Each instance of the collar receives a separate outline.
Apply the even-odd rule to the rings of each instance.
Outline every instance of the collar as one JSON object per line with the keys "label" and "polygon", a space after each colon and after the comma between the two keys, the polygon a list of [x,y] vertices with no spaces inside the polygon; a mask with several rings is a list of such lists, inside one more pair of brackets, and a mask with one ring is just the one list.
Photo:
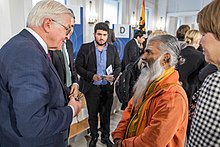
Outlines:
{"label": "collar", "polygon": [[135,37],[134,39],[137,44],[139,48],[140,46],[140,45],[137,39]]}
{"label": "collar", "polygon": [[41,45],[45,51],[46,53],[47,54],[48,54],[48,50],[47,45],[43,39],[33,30],[32,29],[27,27],[28,28],[24,28],[33,35]]}
{"label": "collar", "polygon": [[[108,45],[107,41],[106,44],[103,49],[103,51],[107,50]],[[96,49],[98,50],[97,44],[95,40],[94,39],[94,44]]]}

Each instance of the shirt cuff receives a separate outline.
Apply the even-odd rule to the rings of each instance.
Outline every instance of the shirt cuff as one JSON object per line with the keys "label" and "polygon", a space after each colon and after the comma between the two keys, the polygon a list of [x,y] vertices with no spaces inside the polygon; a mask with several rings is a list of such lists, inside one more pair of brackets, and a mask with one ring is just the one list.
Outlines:
{"label": "shirt cuff", "polygon": [[74,117],[75,115],[75,111],[73,106],[69,105],[67,106],[71,107],[73,114]]}
{"label": "shirt cuff", "polygon": [[72,83],[75,84],[78,86],[79,89],[79,84],[78,83]]}

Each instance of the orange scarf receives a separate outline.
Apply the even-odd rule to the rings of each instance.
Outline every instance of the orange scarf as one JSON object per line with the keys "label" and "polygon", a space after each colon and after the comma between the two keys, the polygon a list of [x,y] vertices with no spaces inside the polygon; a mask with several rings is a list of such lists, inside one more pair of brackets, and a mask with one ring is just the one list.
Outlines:
{"label": "orange scarf", "polygon": [[174,68],[170,68],[167,70],[159,77],[152,82],[147,89],[146,94],[145,92],[144,100],[138,104],[137,105],[132,111],[134,111],[135,112],[130,114],[134,114],[131,118],[129,123],[125,134],[125,138],[129,138],[131,137],[140,135],[144,130],[147,125],[149,112],[149,109],[155,95],[155,94],[159,92],[165,88],[171,85],[178,84],[176,83],[170,83],[159,86],[158,86],[165,78],[169,76],[174,72]]}

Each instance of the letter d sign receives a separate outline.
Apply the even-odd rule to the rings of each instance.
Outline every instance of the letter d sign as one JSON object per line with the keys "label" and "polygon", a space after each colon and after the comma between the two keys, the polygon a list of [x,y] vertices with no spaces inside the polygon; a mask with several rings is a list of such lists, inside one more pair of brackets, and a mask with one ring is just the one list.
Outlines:
{"label": "letter d sign", "polygon": [[123,34],[125,32],[125,28],[124,27],[120,27],[120,34]]}

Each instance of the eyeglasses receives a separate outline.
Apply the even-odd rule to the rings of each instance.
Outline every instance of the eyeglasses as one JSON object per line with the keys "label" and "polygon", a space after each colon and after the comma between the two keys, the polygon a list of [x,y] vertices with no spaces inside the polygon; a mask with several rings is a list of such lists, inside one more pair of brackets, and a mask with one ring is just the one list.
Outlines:
{"label": "eyeglasses", "polygon": [[71,27],[67,27],[64,25],[55,20],[52,19],[50,20],[60,25],[65,28],[66,32],[66,35],[68,35],[71,31],[72,28]]}

